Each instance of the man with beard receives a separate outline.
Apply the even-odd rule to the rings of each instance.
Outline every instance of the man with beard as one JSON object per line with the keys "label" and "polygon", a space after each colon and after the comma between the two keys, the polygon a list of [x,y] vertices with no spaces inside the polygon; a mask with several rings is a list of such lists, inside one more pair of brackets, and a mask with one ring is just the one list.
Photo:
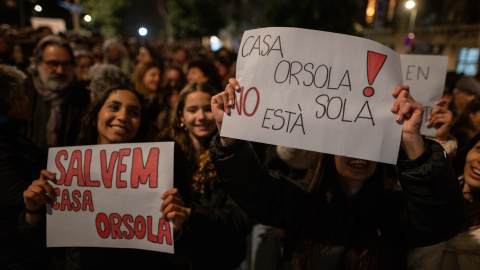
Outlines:
{"label": "man with beard", "polygon": [[34,52],[34,73],[27,79],[26,86],[26,91],[30,100],[29,117],[29,124],[27,132],[28,137],[42,149],[47,151],[48,147],[75,145],[77,136],[79,133],[80,120],[89,104],[89,92],[79,83],[75,79],[75,60],[72,50],[67,41],[60,37],[51,35],[40,40]]}

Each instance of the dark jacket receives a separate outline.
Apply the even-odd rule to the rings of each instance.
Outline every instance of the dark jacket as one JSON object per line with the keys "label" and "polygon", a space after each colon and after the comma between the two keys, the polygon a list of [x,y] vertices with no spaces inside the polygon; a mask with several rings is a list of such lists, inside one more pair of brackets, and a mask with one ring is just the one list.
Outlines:
{"label": "dark jacket", "polygon": [[[81,120],[85,113],[90,103],[89,92],[86,88],[79,83],[73,82],[66,90],[65,101],[61,107],[61,120],[58,137],[58,146],[71,146],[76,145],[77,138],[80,132]],[[35,88],[32,77],[26,79],[25,88],[25,93],[28,97],[30,102],[29,109],[28,127],[25,133],[29,139],[35,143],[38,147],[47,152],[48,148],[46,140],[46,126],[50,113],[50,104],[44,101],[43,97],[39,94]]]}
{"label": "dark jacket", "polygon": [[[284,229],[291,242],[291,246],[298,244],[299,234],[304,225],[314,226],[315,230],[326,230],[330,236],[328,243],[331,248],[331,255],[316,256],[309,258],[315,266],[321,265],[327,269],[342,269],[343,248],[355,246],[355,241],[361,240],[365,231],[361,227],[376,228],[373,233],[378,243],[378,269],[406,269],[406,251],[414,247],[429,245],[452,238],[463,227],[465,218],[462,206],[461,190],[450,166],[447,161],[442,147],[433,141],[426,141],[426,151],[415,160],[409,160],[402,151],[397,166],[397,175],[402,187],[401,191],[387,190],[383,193],[375,191],[376,183],[381,183],[383,179],[378,179],[378,173],[366,182],[352,204],[347,202],[340,186],[334,189],[328,203],[313,216],[306,217],[306,210],[314,199],[311,195],[281,176],[274,176],[260,166],[249,143],[240,141],[230,147],[222,147],[217,136],[212,142],[210,151],[220,180],[229,193],[246,212],[258,219],[260,223]],[[314,238],[314,255],[320,254],[325,241]]]}
{"label": "dark jacket", "polygon": [[23,236],[17,225],[19,215],[25,207],[23,199],[23,192],[27,189],[31,182],[39,177],[40,171],[46,166],[46,155],[31,142],[19,134],[19,129],[22,123],[0,115],[0,268],[9,266],[18,269],[24,269],[21,267],[45,266],[41,259],[45,251],[44,248],[35,247]]}

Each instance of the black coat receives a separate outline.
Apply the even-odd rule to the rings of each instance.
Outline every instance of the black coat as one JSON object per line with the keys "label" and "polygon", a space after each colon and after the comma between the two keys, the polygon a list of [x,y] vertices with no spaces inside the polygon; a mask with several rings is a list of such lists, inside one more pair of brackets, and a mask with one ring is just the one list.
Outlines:
{"label": "black coat", "polygon": [[[44,248],[35,247],[23,236],[17,225],[18,221],[19,215],[25,207],[23,199],[23,192],[27,189],[31,182],[39,177],[41,169],[45,168],[46,162],[46,155],[31,142],[24,137],[20,135],[18,131],[22,123],[9,119],[4,116],[0,116],[0,266],[10,265],[10,263],[17,265],[18,269],[21,269],[21,264],[25,267],[39,266],[40,267],[45,266],[41,259],[45,251]],[[2,260],[7,258],[7,262]]]}
{"label": "black coat", "polygon": [[[412,248],[429,245],[449,239],[458,233],[464,224],[465,219],[462,203],[461,190],[441,146],[433,141],[426,141],[426,151],[415,160],[411,161],[401,152],[397,166],[397,175],[403,190],[386,190],[382,193],[375,190],[376,183],[382,182],[377,173],[365,183],[353,203],[348,203],[340,187],[335,188],[327,204],[312,216],[306,217],[306,211],[313,200],[310,193],[306,192],[283,177],[272,175],[261,166],[248,142],[239,141],[233,147],[221,147],[217,136],[212,142],[210,150],[219,178],[229,193],[245,211],[264,224],[284,229],[291,242],[291,247],[297,244],[303,225],[314,226],[315,230],[326,230],[329,237],[328,241],[317,239],[320,234],[313,236],[315,257],[309,258],[314,269],[320,265],[326,269],[341,269],[344,248],[355,246],[355,241],[362,238],[365,231],[361,227],[376,228],[372,233],[378,241],[378,269],[406,269],[406,251]],[[326,241],[330,249],[330,254],[321,251]]]}

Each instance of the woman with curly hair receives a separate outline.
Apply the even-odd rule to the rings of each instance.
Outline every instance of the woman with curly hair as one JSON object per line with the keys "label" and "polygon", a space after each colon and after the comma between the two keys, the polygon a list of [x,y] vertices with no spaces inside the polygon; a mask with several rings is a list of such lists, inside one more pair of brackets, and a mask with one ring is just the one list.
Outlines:
{"label": "woman with curly hair", "polygon": [[[181,168],[176,167],[175,176],[179,170],[186,175],[185,181],[189,194],[181,194],[187,208],[187,220],[183,225],[184,232],[190,232],[192,239],[191,243],[192,255],[192,269],[234,269],[242,262],[246,254],[246,237],[250,231],[251,225],[247,216],[233,201],[222,188],[214,185],[217,173],[210,158],[208,149],[209,143],[217,130],[210,106],[210,99],[217,93],[215,89],[204,83],[194,83],[186,86],[180,93],[170,119],[170,137],[177,143],[176,166],[180,164]],[[184,158],[184,162],[180,162],[179,158]]]}

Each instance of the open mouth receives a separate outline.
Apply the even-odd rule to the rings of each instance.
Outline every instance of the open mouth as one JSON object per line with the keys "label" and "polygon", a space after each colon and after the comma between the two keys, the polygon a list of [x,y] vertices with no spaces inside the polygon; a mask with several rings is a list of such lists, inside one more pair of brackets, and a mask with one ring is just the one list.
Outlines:
{"label": "open mouth", "polygon": [[480,169],[479,169],[472,167],[470,168],[472,168],[472,172],[477,176],[480,177]]}
{"label": "open mouth", "polygon": [[348,162],[348,165],[356,168],[363,168],[368,166],[368,161],[359,159],[353,159]]}
{"label": "open mouth", "polygon": [[111,126],[111,127],[116,133],[123,134],[127,132],[128,130],[127,128],[120,126]]}

